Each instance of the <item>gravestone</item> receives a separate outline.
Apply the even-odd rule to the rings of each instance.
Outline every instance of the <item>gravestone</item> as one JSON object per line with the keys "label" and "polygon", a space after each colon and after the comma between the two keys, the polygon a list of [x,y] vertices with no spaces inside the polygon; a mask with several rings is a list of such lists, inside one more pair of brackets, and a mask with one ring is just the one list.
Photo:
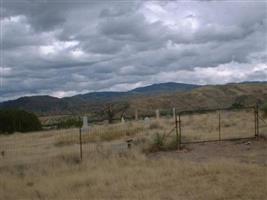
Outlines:
{"label": "gravestone", "polygon": [[112,151],[116,153],[120,153],[127,152],[128,148],[128,144],[124,142],[125,143],[119,143],[111,144],[111,146],[110,146]]}
{"label": "gravestone", "polygon": [[121,119],[121,123],[124,124],[125,122],[125,120],[123,116]]}
{"label": "gravestone", "polygon": [[150,118],[149,117],[145,117],[144,120],[144,125],[147,129],[150,125]]}
{"label": "gravestone", "polygon": [[88,130],[88,120],[87,116],[83,116],[83,121],[82,130],[84,131]]}
{"label": "gravestone", "polygon": [[175,119],[176,113],[175,115],[176,109],[174,108],[172,109],[173,113],[173,117],[174,121]]}
{"label": "gravestone", "polygon": [[138,110],[136,108],[135,113],[135,120],[138,120]]}
{"label": "gravestone", "polygon": [[155,112],[156,114],[156,118],[158,121],[160,117],[160,113],[158,108]]}

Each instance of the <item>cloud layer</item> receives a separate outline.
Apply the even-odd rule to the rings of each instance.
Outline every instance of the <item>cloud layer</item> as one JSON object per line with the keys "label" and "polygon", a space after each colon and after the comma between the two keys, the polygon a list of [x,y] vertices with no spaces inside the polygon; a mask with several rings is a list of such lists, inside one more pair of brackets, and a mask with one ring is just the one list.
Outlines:
{"label": "cloud layer", "polygon": [[27,95],[49,94],[60,97],[92,91],[115,90],[126,90],[153,83],[174,81],[179,82],[203,84],[214,84],[239,81],[256,81],[267,80],[267,1],[186,1],[113,1],[35,0],[3,0],[1,6],[1,92],[0,101]]}

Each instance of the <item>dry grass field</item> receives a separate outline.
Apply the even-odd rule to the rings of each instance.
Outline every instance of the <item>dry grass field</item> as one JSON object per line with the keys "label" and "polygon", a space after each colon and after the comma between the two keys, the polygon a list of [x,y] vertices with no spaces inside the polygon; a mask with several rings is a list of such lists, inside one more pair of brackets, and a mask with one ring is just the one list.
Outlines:
{"label": "dry grass field", "polygon": [[[83,144],[83,161],[80,163],[79,152],[79,133],[77,129],[60,130],[21,134],[17,133],[9,136],[0,136],[0,199],[7,200],[12,199],[165,199],[198,200],[231,199],[265,200],[267,195],[267,140],[263,138],[257,139],[194,144],[185,145],[181,151],[171,151],[144,153],[145,150],[155,143],[155,134],[167,134],[174,126],[173,119],[167,119],[152,120],[148,123],[141,121],[109,125],[93,125],[88,132],[82,134]],[[212,140],[218,138],[218,113],[209,113],[182,117],[182,141]],[[222,124],[221,133],[222,138],[250,137],[254,135],[253,113],[249,111],[239,112],[225,112],[221,113]],[[125,140],[130,138],[134,140],[132,150],[127,150]],[[261,121],[260,135],[267,136],[267,129]],[[171,133],[168,138],[172,139],[175,133]]]}

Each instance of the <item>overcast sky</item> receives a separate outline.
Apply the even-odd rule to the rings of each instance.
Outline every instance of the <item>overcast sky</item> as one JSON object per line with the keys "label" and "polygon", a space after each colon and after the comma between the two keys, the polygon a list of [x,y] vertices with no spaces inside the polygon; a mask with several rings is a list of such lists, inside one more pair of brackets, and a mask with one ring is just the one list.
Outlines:
{"label": "overcast sky", "polygon": [[27,95],[41,95],[46,94],[59,97],[68,96],[93,91],[103,91],[110,90],[123,91],[148,84],[173,81],[177,82],[201,84],[219,84],[229,82],[252,81],[267,81],[267,1],[233,1],[162,1],[118,0],[114,1],[58,0],[1,0],[1,61],[0,65],[1,77],[0,101]]}

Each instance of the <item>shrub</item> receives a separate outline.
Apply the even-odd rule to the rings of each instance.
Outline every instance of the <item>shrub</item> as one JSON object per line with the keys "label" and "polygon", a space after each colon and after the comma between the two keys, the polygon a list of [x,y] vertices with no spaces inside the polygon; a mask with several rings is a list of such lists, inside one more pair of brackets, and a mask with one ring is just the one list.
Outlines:
{"label": "shrub", "polygon": [[153,137],[153,140],[151,144],[144,149],[144,152],[155,152],[160,151],[164,149],[164,134],[156,133],[155,133]]}
{"label": "shrub", "polygon": [[158,123],[160,122],[154,122],[149,125],[149,129],[162,129],[162,126]]}
{"label": "shrub", "polygon": [[39,120],[35,114],[27,112],[22,110],[10,109],[3,109],[5,110],[0,110],[0,133],[9,134],[16,132],[25,132],[36,131],[41,130],[41,124]]}
{"label": "shrub", "polygon": [[231,107],[237,109],[242,108],[245,106],[240,102],[234,102]]}
{"label": "shrub", "polygon": [[260,109],[263,111],[263,116],[266,117],[267,117],[267,102],[263,104]]}
{"label": "shrub", "polygon": [[151,143],[147,146],[144,147],[143,150],[145,153],[149,153],[153,152],[162,151],[176,150],[177,148],[177,140],[176,135],[174,135],[170,137],[166,137],[166,135],[164,134],[156,133],[153,138],[152,143]]}
{"label": "shrub", "polygon": [[167,150],[176,150],[177,148],[177,140],[176,136],[172,136],[168,142],[166,143],[165,148]]}
{"label": "shrub", "polygon": [[164,143],[164,135],[162,134],[156,133],[155,136],[154,141],[154,145],[158,146],[159,148],[163,147]]}
{"label": "shrub", "polygon": [[237,97],[236,98],[232,105],[232,108],[237,109],[242,108],[246,105],[246,101],[248,97],[246,95],[242,95]]}
{"label": "shrub", "polygon": [[67,128],[81,127],[82,125],[82,121],[78,119],[74,118],[68,118],[70,119],[63,120],[58,123],[57,126],[58,129]]}

